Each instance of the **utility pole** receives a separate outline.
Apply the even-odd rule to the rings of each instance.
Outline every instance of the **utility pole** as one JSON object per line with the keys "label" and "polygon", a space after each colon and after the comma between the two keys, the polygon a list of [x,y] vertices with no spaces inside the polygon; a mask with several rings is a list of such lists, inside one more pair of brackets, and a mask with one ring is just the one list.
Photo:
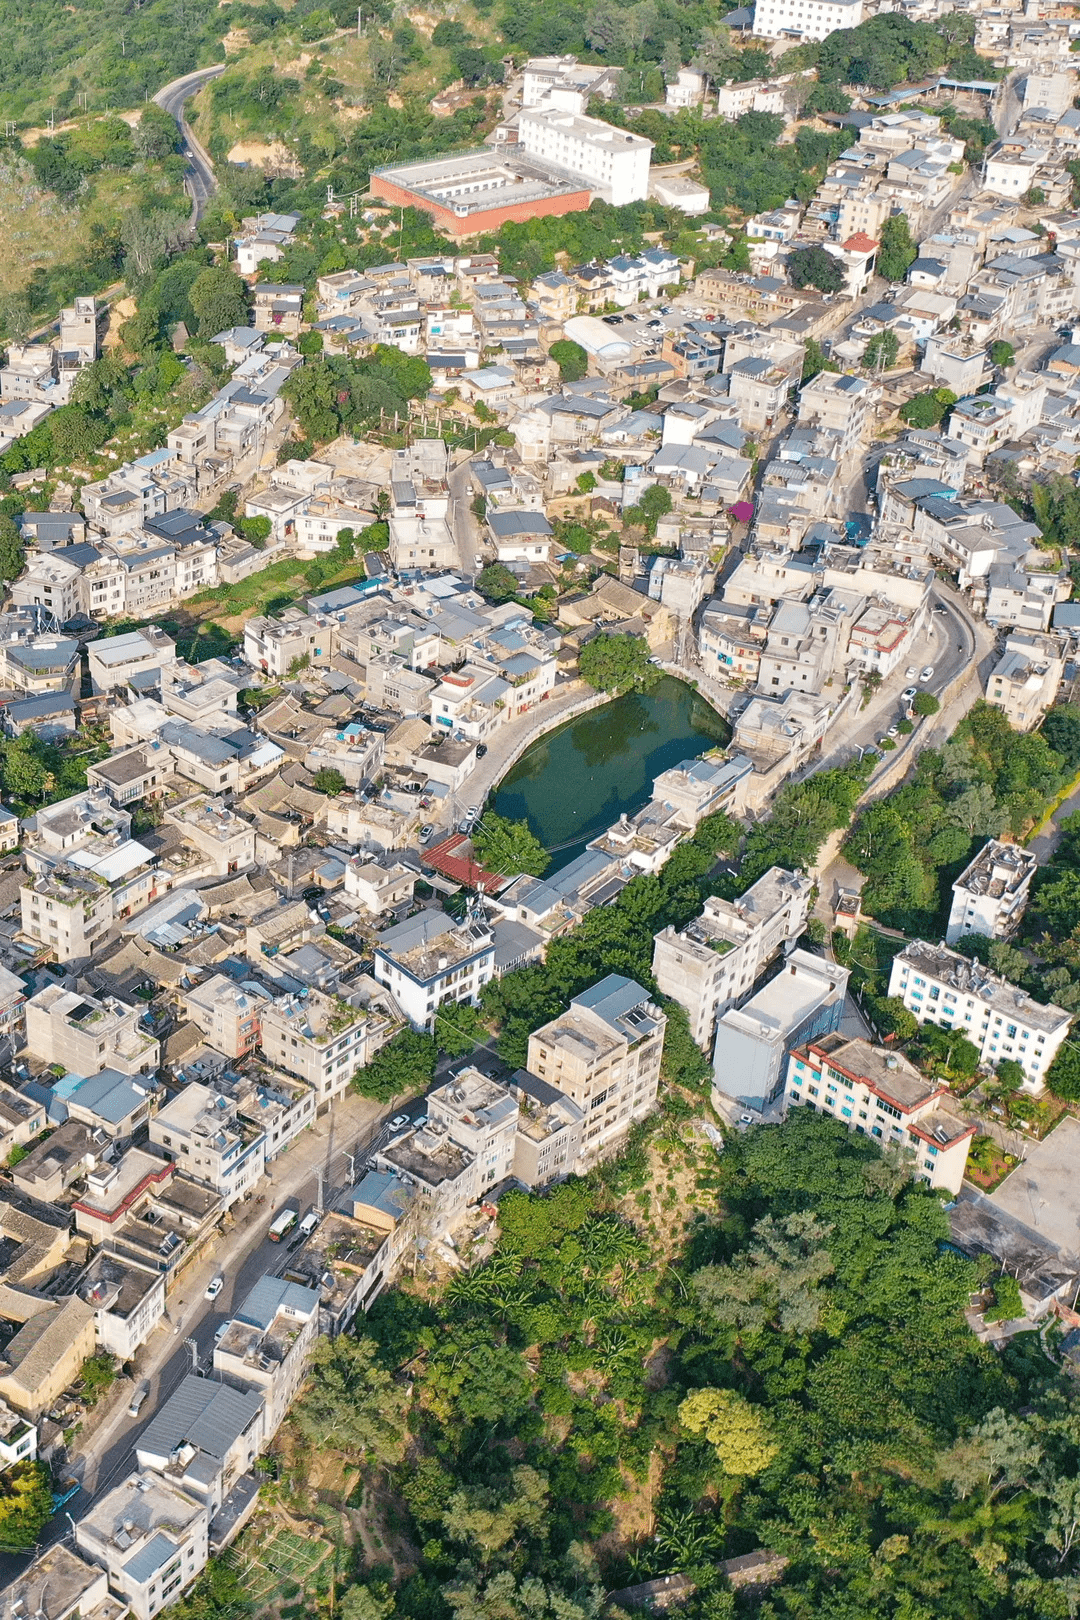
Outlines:
{"label": "utility pole", "polygon": [[189,1349],[192,1357],[192,1373],[198,1372],[198,1360],[199,1354],[197,1342],[194,1338],[189,1337],[184,1340],[185,1347]]}
{"label": "utility pole", "polygon": [[316,1168],[317,1186],[316,1211],[321,1216],[324,1212],[324,1191],[325,1169],[321,1167]]}
{"label": "utility pole", "polygon": [[357,38],[359,39],[362,34],[362,9],[358,6],[357,15]]}
{"label": "utility pole", "polygon": [[347,1163],[350,1187],[355,1184],[356,1176],[356,1165],[357,1155],[355,1151],[344,1153]]}

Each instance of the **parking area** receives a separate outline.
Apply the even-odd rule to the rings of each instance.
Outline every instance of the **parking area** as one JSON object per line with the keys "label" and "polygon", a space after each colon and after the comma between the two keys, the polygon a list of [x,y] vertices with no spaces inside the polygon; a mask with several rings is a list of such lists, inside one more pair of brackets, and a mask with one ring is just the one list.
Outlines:
{"label": "parking area", "polygon": [[1052,1242],[1065,1254],[1080,1254],[1080,1184],[1075,1169],[1080,1160],[1080,1121],[1068,1116],[1042,1142],[1030,1144],[1025,1158],[991,1196],[995,1204]]}

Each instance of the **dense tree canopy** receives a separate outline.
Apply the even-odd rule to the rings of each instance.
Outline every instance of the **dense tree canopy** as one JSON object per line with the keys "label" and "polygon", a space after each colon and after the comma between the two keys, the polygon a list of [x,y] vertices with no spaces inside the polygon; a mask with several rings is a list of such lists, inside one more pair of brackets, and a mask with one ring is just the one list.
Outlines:
{"label": "dense tree canopy", "polygon": [[478,860],[487,871],[508,876],[526,873],[538,876],[549,866],[550,856],[530,829],[526,821],[514,821],[498,815],[491,811],[486,811],[473,831],[472,842]]}
{"label": "dense tree canopy", "polygon": [[649,644],[640,636],[601,633],[585,644],[579,656],[579,667],[582,678],[597,690],[619,693],[634,689],[645,690],[659,679],[659,670],[650,664]]}

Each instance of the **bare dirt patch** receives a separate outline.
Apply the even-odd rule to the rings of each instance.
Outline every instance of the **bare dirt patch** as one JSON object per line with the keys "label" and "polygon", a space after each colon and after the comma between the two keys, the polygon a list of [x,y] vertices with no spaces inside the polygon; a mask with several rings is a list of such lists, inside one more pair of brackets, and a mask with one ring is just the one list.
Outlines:
{"label": "bare dirt patch", "polygon": [[229,163],[247,164],[257,167],[274,176],[285,178],[299,179],[302,175],[302,169],[289,149],[281,142],[266,143],[254,140],[236,142],[227,154]]}

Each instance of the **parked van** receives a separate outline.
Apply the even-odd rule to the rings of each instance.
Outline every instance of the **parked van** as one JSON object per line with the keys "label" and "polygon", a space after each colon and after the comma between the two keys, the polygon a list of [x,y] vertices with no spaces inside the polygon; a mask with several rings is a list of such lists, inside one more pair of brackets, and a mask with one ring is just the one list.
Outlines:
{"label": "parked van", "polygon": [[321,1217],[317,1212],[311,1211],[304,1217],[299,1226],[299,1233],[305,1239],[313,1233],[319,1224]]}

